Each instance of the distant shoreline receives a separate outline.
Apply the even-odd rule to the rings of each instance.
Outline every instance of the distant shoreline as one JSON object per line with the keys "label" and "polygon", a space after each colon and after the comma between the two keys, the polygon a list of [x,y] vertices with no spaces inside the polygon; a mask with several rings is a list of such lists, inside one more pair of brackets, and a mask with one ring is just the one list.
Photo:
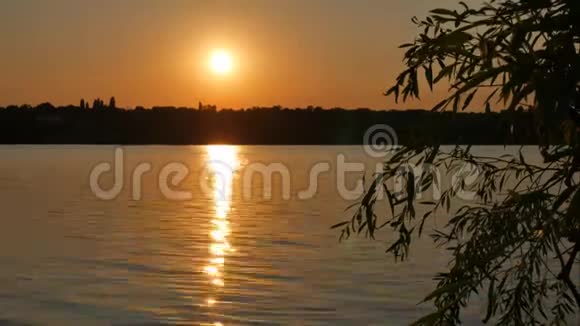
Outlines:
{"label": "distant shoreline", "polygon": [[54,107],[46,102],[36,107],[24,106],[12,106],[0,109],[0,144],[11,145],[195,145],[222,144],[251,145],[357,145],[368,144],[373,135],[368,134],[377,126],[387,126],[391,132],[390,141],[399,144],[430,144],[451,145],[460,144],[483,145],[532,145],[537,144],[532,113],[524,110],[481,113],[471,113],[433,112],[420,110],[398,111],[376,111],[365,109],[354,110],[313,108],[299,109],[290,109],[279,107],[238,110],[218,110],[213,106],[198,109],[165,107],[129,110],[102,106],[91,109],[86,106],[76,106]]}

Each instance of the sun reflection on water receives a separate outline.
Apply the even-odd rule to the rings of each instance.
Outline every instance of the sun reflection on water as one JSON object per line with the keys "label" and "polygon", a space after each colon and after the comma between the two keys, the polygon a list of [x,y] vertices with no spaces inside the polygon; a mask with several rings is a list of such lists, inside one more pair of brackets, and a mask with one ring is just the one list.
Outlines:
{"label": "sun reflection on water", "polygon": [[[234,251],[227,238],[231,234],[229,219],[231,208],[232,192],[234,176],[235,171],[239,168],[238,148],[234,146],[220,146],[207,146],[207,165],[212,179],[214,210],[214,218],[211,220],[212,228],[209,233],[210,242],[209,251],[210,256],[208,263],[204,268],[204,272],[208,275],[210,283],[214,289],[214,294],[225,286],[223,275],[223,270],[225,265],[227,254]],[[207,299],[208,308],[214,306],[219,303],[213,296]]]}

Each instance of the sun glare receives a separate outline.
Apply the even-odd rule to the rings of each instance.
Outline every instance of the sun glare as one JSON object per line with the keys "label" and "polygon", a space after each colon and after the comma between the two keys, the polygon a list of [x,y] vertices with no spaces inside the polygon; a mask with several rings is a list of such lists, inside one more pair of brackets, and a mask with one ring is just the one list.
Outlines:
{"label": "sun glare", "polygon": [[225,75],[230,73],[233,67],[233,61],[231,55],[227,51],[221,50],[217,50],[219,51],[215,51],[211,54],[210,61],[210,67],[213,72],[220,75]]}

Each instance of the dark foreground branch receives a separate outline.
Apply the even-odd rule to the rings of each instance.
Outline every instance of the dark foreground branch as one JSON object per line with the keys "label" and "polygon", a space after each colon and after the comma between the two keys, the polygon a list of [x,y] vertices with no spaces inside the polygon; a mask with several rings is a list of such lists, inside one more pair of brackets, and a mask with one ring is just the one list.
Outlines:
{"label": "dark foreground branch", "polygon": [[580,242],[576,242],[567,262],[558,276],[558,279],[564,282],[568,287],[574,296],[577,306],[580,307],[580,294],[577,289],[576,285],[570,278],[570,274],[575,261],[577,255],[580,250]]}

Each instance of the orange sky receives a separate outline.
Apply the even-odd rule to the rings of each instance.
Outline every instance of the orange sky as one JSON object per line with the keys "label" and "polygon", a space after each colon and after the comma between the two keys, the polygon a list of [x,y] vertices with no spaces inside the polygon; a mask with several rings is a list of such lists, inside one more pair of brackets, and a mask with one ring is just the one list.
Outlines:
{"label": "orange sky", "polygon": [[[208,1],[198,0],[108,0],[90,1],[68,0],[19,0],[0,2],[0,105],[49,102],[56,104],[77,104],[81,97],[91,100],[96,97],[108,98],[114,94],[119,105],[129,107],[162,105],[197,106],[198,101],[232,108],[279,105],[291,107],[318,105],[325,107],[415,108],[431,106],[439,97],[425,95],[422,102],[398,104],[381,95],[402,67],[399,45],[412,39],[416,32],[410,20],[413,15],[422,16],[434,7],[454,6],[458,1],[447,0],[387,0],[262,0]],[[208,70],[208,55],[216,48],[227,49],[235,59],[235,70],[228,76],[217,77]]]}

